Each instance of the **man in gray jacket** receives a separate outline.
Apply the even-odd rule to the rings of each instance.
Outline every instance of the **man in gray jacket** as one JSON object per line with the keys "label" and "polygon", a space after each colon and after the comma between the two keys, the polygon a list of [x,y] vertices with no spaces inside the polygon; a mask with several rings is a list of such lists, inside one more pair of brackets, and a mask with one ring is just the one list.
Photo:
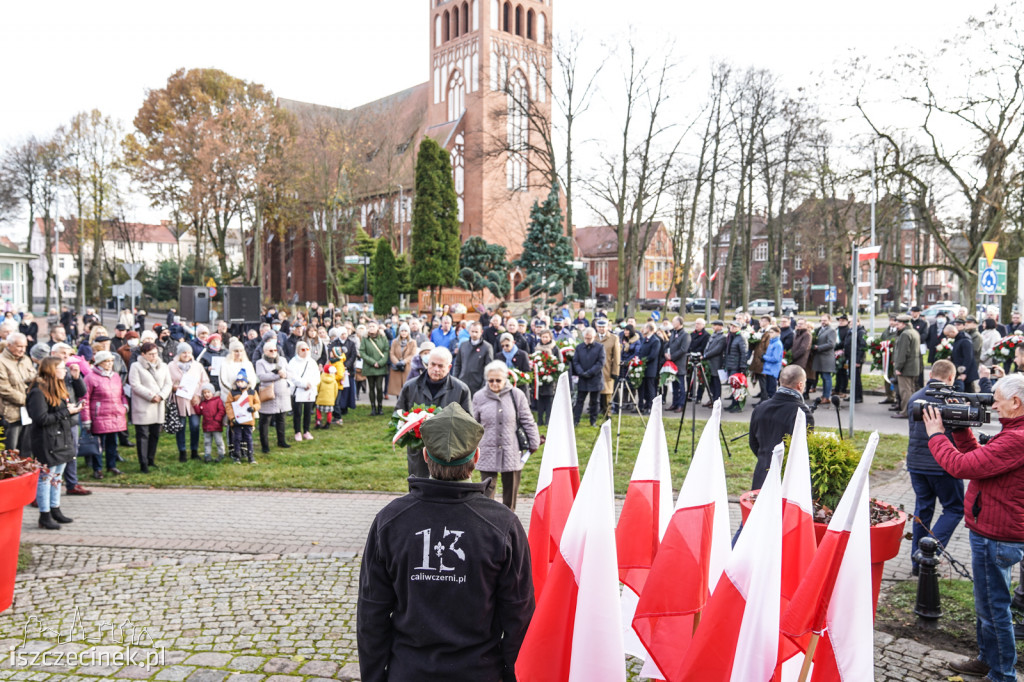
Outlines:
{"label": "man in gray jacket", "polygon": [[484,367],[493,360],[493,347],[482,340],[483,328],[479,322],[473,322],[469,327],[470,339],[461,343],[454,359],[452,374],[470,388],[471,396],[484,387]]}
{"label": "man in gray jacket", "polygon": [[710,406],[721,397],[721,378],[719,372],[725,370],[725,355],[727,343],[727,339],[723,331],[724,325],[723,320],[714,320],[712,324],[713,332],[706,345],[704,357],[708,364],[709,372],[710,394],[709,403],[704,406]]}
{"label": "man in gray jacket", "polygon": [[[435,347],[428,356],[426,372],[415,379],[407,382],[402,388],[397,400],[396,411],[409,411],[416,405],[433,405],[441,408],[452,403],[458,403],[467,413],[471,412],[471,400],[472,394],[466,384],[451,375],[452,359],[451,353],[444,347]],[[407,452],[408,470],[410,476],[425,478],[430,477],[421,449],[409,448]]]}
{"label": "man in gray jacket", "polygon": [[835,351],[837,340],[837,333],[830,325],[831,319],[830,315],[824,313],[821,317],[821,325],[817,331],[817,337],[812,346],[812,368],[816,375],[822,377],[822,393],[820,401],[822,404],[830,402],[832,390],[832,381],[836,368]]}

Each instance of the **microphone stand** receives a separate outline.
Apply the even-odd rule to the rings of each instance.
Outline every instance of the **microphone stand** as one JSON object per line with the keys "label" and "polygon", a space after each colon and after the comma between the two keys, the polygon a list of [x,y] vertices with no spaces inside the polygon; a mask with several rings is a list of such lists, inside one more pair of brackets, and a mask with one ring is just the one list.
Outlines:
{"label": "microphone stand", "polygon": [[838,430],[839,432],[840,440],[844,440],[843,431],[841,423],[841,419],[840,400],[838,396],[833,395],[831,398],[831,404],[835,407],[837,415]]}

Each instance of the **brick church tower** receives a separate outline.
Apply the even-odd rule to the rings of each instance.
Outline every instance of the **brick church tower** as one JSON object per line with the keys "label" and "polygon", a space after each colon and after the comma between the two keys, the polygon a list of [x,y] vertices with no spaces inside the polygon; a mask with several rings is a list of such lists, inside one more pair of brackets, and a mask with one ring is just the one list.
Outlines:
{"label": "brick church tower", "polygon": [[[544,146],[536,131],[537,119],[550,120],[551,26],[552,0],[430,0],[430,83],[426,132],[450,150],[462,226],[462,237],[478,236],[506,247],[511,258],[520,254],[534,200],[544,201],[549,189],[530,148]],[[535,117],[531,123],[527,111]]]}

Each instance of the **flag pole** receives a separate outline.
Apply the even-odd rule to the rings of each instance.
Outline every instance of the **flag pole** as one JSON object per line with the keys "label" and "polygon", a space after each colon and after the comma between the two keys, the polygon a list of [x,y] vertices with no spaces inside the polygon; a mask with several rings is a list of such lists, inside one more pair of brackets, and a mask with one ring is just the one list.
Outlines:
{"label": "flag pole", "polygon": [[850,438],[854,438],[854,428],[855,408],[859,378],[856,366],[857,346],[858,336],[857,332],[859,300],[859,249],[855,244],[852,250],[851,280],[852,284],[852,316],[850,334],[851,347],[850,355],[847,359],[850,397],[849,432]]}
{"label": "flag pole", "polygon": [[700,624],[701,620],[702,610],[697,610],[694,615],[693,628],[693,634],[695,635]]}
{"label": "flag pole", "polygon": [[813,658],[820,635],[819,633],[813,633],[809,643],[809,645],[805,654],[803,663],[799,677],[797,682],[806,682],[809,673]]}

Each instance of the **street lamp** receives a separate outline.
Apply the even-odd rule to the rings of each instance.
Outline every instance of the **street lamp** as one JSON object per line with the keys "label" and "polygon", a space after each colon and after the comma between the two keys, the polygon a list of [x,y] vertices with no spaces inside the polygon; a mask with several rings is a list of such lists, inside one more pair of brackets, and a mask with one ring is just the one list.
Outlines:
{"label": "street lamp", "polygon": [[364,269],[364,305],[368,305],[369,292],[368,287],[368,266],[370,262],[370,258],[366,256],[346,256],[344,259],[344,263],[348,265],[362,265]]}

